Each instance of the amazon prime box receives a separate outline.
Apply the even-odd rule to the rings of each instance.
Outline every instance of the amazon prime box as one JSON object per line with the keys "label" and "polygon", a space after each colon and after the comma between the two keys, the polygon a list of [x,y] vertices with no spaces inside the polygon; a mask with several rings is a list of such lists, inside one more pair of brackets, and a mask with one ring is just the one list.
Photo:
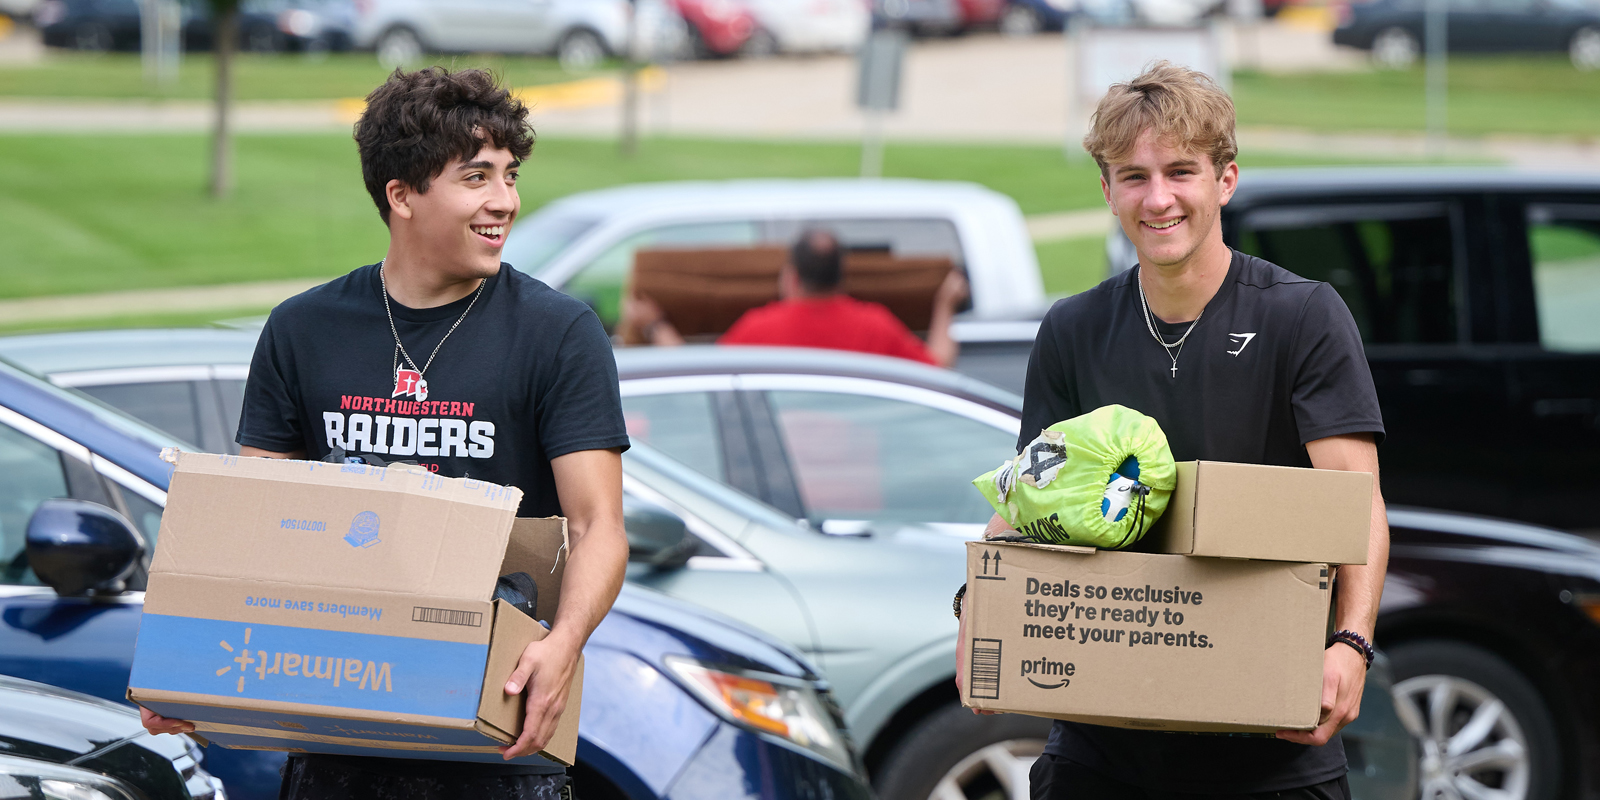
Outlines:
{"label": "amazon prime box", "polygon": [[1206,461],[1178,462],[1177,483],[1165,513],[1145,536],[1154,552],[1202,556],[1343,564],[1365,564],[1367,560],[1373,494],[1371,473]]}
{"label": "amazon prime box", "polygon": [[[538,584],[538,616],[553,620],[559,597],[566,532],[564,519],[516,519],[521,490],[480,481],[442,478],[425,470],[179,453],[152,563],[128,693],[129,700],[167,717],[193,721],[201,737],[225,747],[500,763],[497,745],[512,743],[523,727],[524,697],[506,696],[502,688],[525,647],[548,634],[542,625],[492,595],[499,574],[526,571]],[[558,731],[541,753],[521,763],[574,762],[582,672],[581,662]]]}
{"label": "amazon prime box", "polygon": [[965,706],[1128,728],[1207,732],[1263,732],[1315,728],[1320,714],[1325,629],[1331,593],[1328,565],[1095,550],[1088,548],[979,541],[968,543],[968,584],[961,689]]}

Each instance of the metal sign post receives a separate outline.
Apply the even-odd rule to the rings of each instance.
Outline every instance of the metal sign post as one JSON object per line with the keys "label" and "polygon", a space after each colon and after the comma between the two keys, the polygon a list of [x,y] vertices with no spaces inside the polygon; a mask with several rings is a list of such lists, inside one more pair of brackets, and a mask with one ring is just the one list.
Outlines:
{"label": "metal sign post", "polygon": [[177,81],[180,52],[181,7],[173,0],[140,0],[139,4],[142,62],[145,80],[151,84],[164,87],[173,85]]}
{"label": "metal sign post", "polygon": [[879,29],[872,32],[860,51],[857,99],[857,105],[865,115],[861,153],[860,174],[863,178],[881,178],[883,159],[883,118],[890,112],[898,109],[903,59],[910,39],[905,31],[897,29]]}
{"label": "metal sign post", "polygon": [[1446,0],[1425,0],[1424,17],[1426,60],[1425,82],[1426,112],[1426,142],[1429,155],[1434,158],[1444,158],[1447,140],[1447,57],[1448,29]]}

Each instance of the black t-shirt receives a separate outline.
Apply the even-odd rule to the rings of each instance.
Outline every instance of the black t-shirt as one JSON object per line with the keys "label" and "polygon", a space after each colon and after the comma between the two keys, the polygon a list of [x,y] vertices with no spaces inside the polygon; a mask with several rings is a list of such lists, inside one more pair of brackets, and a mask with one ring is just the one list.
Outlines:
{"label": "black t-shirt", "polygon": [[[1054,305],[1042,322],[1028,366],[1019,450],[1048,426],[1110,404],[1120,404],[1153,417],[1164,430],[1175,460],[1209,460],[1303,467],[1311,466],[1304,443],[1339,434],[1368,433],[1384,436],[1380,409],[1357,327],[1341,298],[1328,284],[1304,279],[1265,261],[1235,252],[1226,278],[1194,326],[1175,364],[1152,338],[1142,309],[1135,268]],[[1198,735],[1131,730],[1057,721],[1045,751],[1090,766],[1118,780],[1159,791],[1258,792],[1304,787],[1338,777],[1347,769],[1342,743],[1337,737],[1324,747],[1310,747],[1270,738]],[[1189,329],[1189,323],[1170,325],[1156,320],[1157,329],[1170,344]]]}
{"label": "black t-shirt", "polygon": [[[479,294],[437,308],[411,309],[389,299],[396,331],[419,368],[440,348],[422,377],[395,370],[396,346],[385,309],[377,265],[369,265],[285,301],[272,312],[260,337],[248,377],[237,442],[275,452],[305,451],[307,459],[322,459],[337,445],[351,454],[374,454],[384,461],[415,461],[444,476],[467,477],[519,487],[524,493],[518,516],[542,517],[562,514],[550,461],[576,451],[628,447],[614,357],[600,321],[587,306],[502,263],[499,274],[486,280]],[[382,759],[390,772],[432,774],[446,771],[484,773],[560,771],[536,767]],[[370,769],[375,759],[356,759]]]}

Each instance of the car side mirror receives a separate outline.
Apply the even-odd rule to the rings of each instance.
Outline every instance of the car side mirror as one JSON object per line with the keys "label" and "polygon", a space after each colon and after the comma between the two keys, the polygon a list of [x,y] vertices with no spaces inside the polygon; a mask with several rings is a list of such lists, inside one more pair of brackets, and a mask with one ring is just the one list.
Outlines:
{"label": "car side mirror", "polygon": [[106,506],[81,500],[51,499],[42,502],[32,515],[27,526],[25,547],[29,564],[41,581],[63,596],[81,596],[93,591],[98,594],[117,593],[124,589],[123,580],[135,567],[146,552],[145,540],[124,517]]}
{"label": "car side mirror", "polygon": [[658,569],[676,569],[685,565],[698,546],[698,540],[690,535],[682,518],[657,504],[629,497],[624,499],[624,521],[629,547],[629,561],[648,563]]}

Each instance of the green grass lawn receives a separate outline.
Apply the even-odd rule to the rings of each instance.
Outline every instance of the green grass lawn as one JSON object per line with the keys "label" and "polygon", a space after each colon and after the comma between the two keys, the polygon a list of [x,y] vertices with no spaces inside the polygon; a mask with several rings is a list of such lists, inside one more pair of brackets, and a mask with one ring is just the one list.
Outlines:
{"label": "green grass lawn", "polygon": [[[70,98],[161,98],[200,99],[213,97],[215,65],[209,52],[184,56],[176,83],[169,87],[157,87],[145,82],[138,53],[89,54],[51,49],[43,61],[36,64],[0,64],[0,96]],[[236,60],[236,97],[243,100],[297,100],[363,97],[383,81],[387,72],[371,53],[342,53],[317,55],[242,53]],[[568,80],[596,73],[573,74],[562,70],[553,59],[483,54],[435,57],[430,63],[456,68],[479,67],[497,71],[509,86],[520,87]]]}
{"label": "green grass lawn", "polygon": [[[0,259],[0,298],[334,276],[382,257],[387,235],[362,185],[354,144],[344,135],[240,136],[237,141],[237,192],[227,201],[213,202],[202,193],[207,142],[203,136],[0,136],[0,238],[7,256]],[[609,141],[552,138],[540,141],[524,170],[520,189],[525,215],[551,200],[578,191],[631,182],[698,178],[851,176],[858,169],[858,148],[848,144],[661,139],[644,141],[636,159],[621,158]],[[1089,161],[1067,162],[1055,147],[889,144],[885,167],[887,176],[976,181],[1014,197],[1026,214],[1095,207],[1101,203],[1095,166]],[[1097,244],[1080,239],[1045,244],[1038,248],[1046,285],[1051,293],[1070,293],[1094,284],[1103,265]],[[129,322],[195,321],[197,315],[167,316],[129,308]],[[1246,159],[1247,166],[1316,163],[1317,159],[1277,156]],[[235,317],[251,309],[226,309]]]}
{"label": "green grass lawn", "polygon": [[[1454,136],[1499,133],[1600,137],[1600,71],[1579,72],[1563,54],[1546,56],[1457,56],[1450,59],[1448,74],[1448,130]],[[1232,91],[1241,125],[1279,126],[1328,131],[1372,130],[1415,131],[1425,128],[1424,69],[1421,63],[1407,70],[1279,74],[1235,72]]]}

